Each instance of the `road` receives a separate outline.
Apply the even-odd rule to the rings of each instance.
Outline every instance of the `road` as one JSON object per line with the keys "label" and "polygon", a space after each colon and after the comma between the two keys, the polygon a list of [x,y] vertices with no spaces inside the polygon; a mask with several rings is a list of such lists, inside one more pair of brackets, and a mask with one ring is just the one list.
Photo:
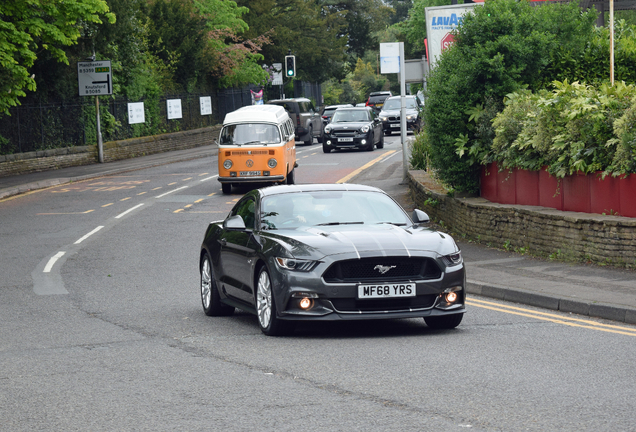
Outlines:
{"label": "road", "polygon": [[[209,318],[202,313],[199,296],[198,249],[208,221],[223,218],[246,189],[223,195],[216,177],[216,158],[205,158],[50,188],[0,201],[2,258],[0,268],[0,431],[58,430],[71,431],[175,430],[448,431],[456,430],[495,431],[636,431],[634,368],[636,327],[470,296],[466,318],[455,331],[432,331],[419,319],[301,325],[292,337],[277,338],[262,336],[254,317],[240,312],[231,317]],[[298,147],[297,183],[352,181],[383,187],[407,207],[412,206],[402,179],[402,155],[398,137],[386,137],[386,148],[372,152],[340,152],[324,154],[319,145]],[[467,263],[506,257],[498,251],[485,252],[462,243]]]}

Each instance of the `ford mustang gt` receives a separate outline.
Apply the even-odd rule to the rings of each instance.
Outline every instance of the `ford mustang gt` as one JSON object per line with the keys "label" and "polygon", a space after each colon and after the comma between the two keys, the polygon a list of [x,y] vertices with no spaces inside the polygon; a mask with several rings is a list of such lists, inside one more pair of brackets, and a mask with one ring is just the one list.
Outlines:
{"label": "ford mustang gt", "polygon": [[395,319],[422,317],[430,328],[453,329],[459,325],[465,312],[465,269],[460,250],[450,235],[427,228],[428,216],[422,211],[415,209],[411,217],[389,196],[381,190],[370,186],[347,184],[315,184],[274,186],[250,191],[239,200],[224,220],[209,223],[199,252],[200,292],[204,312],[209,316],[231,315],[238,308],[256,315],[259,326],[265,335],[281,335],[290,333],[298,321]]}

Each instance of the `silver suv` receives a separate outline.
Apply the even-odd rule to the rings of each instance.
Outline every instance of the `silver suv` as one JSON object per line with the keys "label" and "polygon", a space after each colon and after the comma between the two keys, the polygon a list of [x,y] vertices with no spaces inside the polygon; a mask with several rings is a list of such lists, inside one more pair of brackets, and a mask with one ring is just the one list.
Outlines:
{"label": "silver suv", "polygon": [[322,118],[315,108],[311,100],[307,98],[291,98],[287,99],[272,100],[266,103],[283,106],[288,113],[295,126],[295,137],[297,142],[302,141],[308,145],[313,144],[314,137],[320,142],[322,142],[323,130]]}

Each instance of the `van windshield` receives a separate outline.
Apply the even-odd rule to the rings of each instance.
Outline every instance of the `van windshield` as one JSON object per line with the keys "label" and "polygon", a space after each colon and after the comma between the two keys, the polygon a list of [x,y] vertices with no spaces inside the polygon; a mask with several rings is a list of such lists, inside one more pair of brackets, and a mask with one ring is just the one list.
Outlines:
{"label": "van windshield", "polygon": [[220,145],[237,145],[237,146],[249,144],[276,144],[281,143],[281,138],[278,127],[272,124],[256,123],[241,123],[243,124],[229,125],[224,127],[221,133],[220,140]]}

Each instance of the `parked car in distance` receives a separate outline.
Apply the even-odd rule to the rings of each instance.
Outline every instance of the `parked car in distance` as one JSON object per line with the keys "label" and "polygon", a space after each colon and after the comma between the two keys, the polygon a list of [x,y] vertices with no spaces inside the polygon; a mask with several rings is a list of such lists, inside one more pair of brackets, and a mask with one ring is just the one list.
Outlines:
{"label": "parked car in distance", "polygon": [[330,123],[325,126],[323,141],[323,152],[328,153],[334,149],[357,148],[369,151],[373,150],[375,146],[380,149],[384,147],[384,135],[382,131],[382,124],[369,107],[350,107],[348,108],[338,108],[334,113]]}
{"label": "parked car in distance", "polygon": [[229,194],[233,185],[249,183],[281,183],[294,184],[296,161],[296,152],[294,134],[294,126],[288,114],[283,107],[272,105],[250,105],[226,114],[218,142],[218,180],[221,184],[223,194]]}
{"label": "parked car in distance", "polygon": [[281,99],[268,101],[267,104],[273,104],[283,106],[288,113],[295,126],[295,138],[297,143],[302,141],[307,145],[313,144],[314,137],[321,143],[322,139],[323,126],[321,117],[310,99],[306,98],[291,98],[289,99]]}
{"label": "parked car in distance", "polygon": [[337,105],[332,105],[326,106],[324,110],[323,109],[322,117],[323,127],[327,125],[330,121],[333,114],[336,110],[337,109],[343,107],[353,107],[353,105],[351,104],[341,104]]}
{"label": "parked car in distance", "polygon": [[[389,135],[394,131],[401,132],[401,96],[393,96],[385,100],[384,105],[379,114],[384,132]],[[420,129],[421,125],[421,111],[422,106],[417,96],[410,95],[405,97],[406,119],[407,130],[416,131]]]}
{"label": "parked car in distance", "polygon": [[226,316],[234,314],[236,308],[255,315],[261,331],[268,336],[290,334],[297,322],[322,321],[375,320],[405,318],[422,318],[429,327],[436,329],[452,329],[459,325],[465,312],[465,268],[460,250],[451,236],[428,227],[429,217],[422,210],[414,210],[411,218],[389,195],[375,187],[352,184],[308,184],[302,185],[267,187],[250,191],[238,201],[225,219],[208,223],[199,252],[200,294],[204,313],[209,316]]}
{"label": "parked car in distance", "polygon": [[377,112],[379,112],[383,106],[384,102],[387,98],[392,96],[391,91],[380,91],[376,92],[371,92],[365,106],[373,108]]}

